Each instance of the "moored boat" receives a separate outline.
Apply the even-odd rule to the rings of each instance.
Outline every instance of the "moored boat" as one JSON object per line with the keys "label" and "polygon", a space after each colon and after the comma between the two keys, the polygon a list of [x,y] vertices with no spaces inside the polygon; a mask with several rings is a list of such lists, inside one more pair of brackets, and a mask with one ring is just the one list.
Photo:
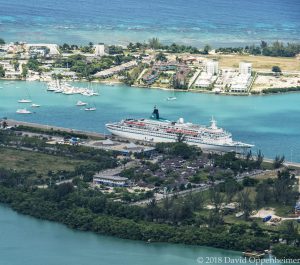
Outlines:
{"label": "moored boat", "polygon": [[40,107],[41,105],[33,103],[32,105],[31,103],[31,107],[36,108]]}
{"label": "moored boat", "polygon": [[173,101],[177,99],[176,97],[168,97],[167,100],[169,101]]}
{"label": "moored boat", "polygon": [[88,111],[96,111],[96,108],[94,107],[89,107],[91,108],[86,108],[83,110]]}
{"label": "moored boat", "polygon": [[126,119],[119,122],[106,124],[106,128],[113,134],[121,137],[157,143],[158,142],[176,142],[179,138],[184,142],[191,145],[195,145],[205,150],[214,151],[244,153],[254,145],[252,145],[236,141],[233,141],[232,136],[230,133],[218,127],[216,122],[212,117],[210,126],[199,125],[191,123],[186,123],[183,118],[179,118],[178,121],[170,121],[160,117],[158,109],[155,107],[150,119]]}
{"label": "moored boat", "polygon": [[18,100],[18,103],[29,103],[33,102],[29,99],[22,99]]}
{"label": "moored boat", "polygon": [[85,106],[89,104],[85,102],[83,102],[79,100],[78,102],[77,100],[76,106]]}
{"label": "moored boat", "polygon": [[32,114],[32,112],[26,109],[19,109],[15,112],[18,114]]}

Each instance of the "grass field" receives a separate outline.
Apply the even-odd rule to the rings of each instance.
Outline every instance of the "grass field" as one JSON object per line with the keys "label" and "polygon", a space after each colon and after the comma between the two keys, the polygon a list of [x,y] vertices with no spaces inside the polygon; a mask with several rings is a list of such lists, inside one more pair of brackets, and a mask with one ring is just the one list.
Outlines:
{"label": "grass field", "polygon": [[62,170],[70,171],[74,170],[76,165],[84,164],[84,161],[76,160],[69,158],[51,155],[30,151],[17,150],[8,148],[4,148],[0,147],[0,167],[8,169],[14,169],[18,171],[27,171],[36,170],[37,174],[41,174],[42,176],[46,176],[49,170],[53,171],[57,171]]}
{"label": "grass field", "polygon": [[280,67],[283,71],[300,71],[300,60],[296,58],[280,57],[259,56],[243,55],[212,55],[208,58],[214,59],[218,59],[219,61],[219,65],[221,68],[224,67],[231,67],[238,68],[239,66],[239,62],[244,61],[251,62],[253,65],[254,70],[263,70],[261,69],[271,70],[272,66],[276,65]]}

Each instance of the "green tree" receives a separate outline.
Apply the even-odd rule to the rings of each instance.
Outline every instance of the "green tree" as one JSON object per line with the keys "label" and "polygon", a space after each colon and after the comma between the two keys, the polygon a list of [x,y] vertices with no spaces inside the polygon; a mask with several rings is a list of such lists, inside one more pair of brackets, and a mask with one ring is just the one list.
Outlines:
{"label": "green tree", "polygon": [[272,72],[276,75],[280,75],[281,73],[282,72],[280,67],[278,66],[273,66],[272,68]]}
{"label": "green tree", "polygon": [[290,246],[283,244],[278,244],[273,247],[272,254],[274,254],[277,258],[284,259],[300,259],[300,248],[296,246]]}
{"label": "green tree", "polygon": [[39,62],[36,58],[30,58],[27,63],[27,66],[29,70],[32,70],[38,72],[40,63]]}
{"label": "green tree", "polygon": [[258,209],[259,208],[267,205],[270,203],[273,196],[272,197],[272,193],[270,185],[268,182],[269,181],[264,181],[258,185],[256,189],[255,203]]}
{"label": "green tree", "polygon": [[158,38],[153,38],[149,39],[148,43],[150,48],[153,49],[157,49],[161,48],[161,46],[160,42]]}
{"label": "green tree", "polygon": [[244,190],[240,192],[238,197],[238,201],[240,205],[241,210],[244,212],[244,215],[243,215],[246,220],[248,220],[250,216],[250,214],[253,208],[251,199],[250,198],[250,190],[246,189],[244,189]]}
{"label": "green tree", "polygon": [[235,179],[231,178],[227,179],[226,178],[224,185],[224,190],[226,195],[226,199],[227,203],[230,203],[235,195],[239,189],[239,185],[237,181]]}
{"label": "green tree", "polygon": [[167,61],[167,57],[166,56],[163,52],[159,52],[156,56],[155,59],[156,61],[160,61],[165,62]]}
{"label": "green tree", "polygon": [[292,203],[292,201],[296,200],[297,192],[293,190],[293,186],[295,182],[295,175],[290,174],[290,170],[284,169],[286,170],[278,171],[278,175],[277,179],[274,181],[274,195],[276,202],[279,202],[285,205]]}
{"label": "green tree", "polygon": [[211,49],[211,46],[209,45],[205,45],[203,49],[203,53],[206,54],[208,54]]}
{"label": "green tree", "polygon": [[4,39],[2,38],[0,38],[0,45],[4,45],[5,43]]}
{"label": "green tree", "polygon": [[13,59],[15,60],[12,60],[11,64],[14,66],[14,70],[17,71],[19,68],[20,64],[18,60],[17,59]]}
{"label": "green tree", "polygon": [[28,68],[26,64],[22,64],[22,71],[21,75],[23,78],[27,78],[26,77],[28,73]]}
{"label": "green tree", "polygon": [[258,150],[256,158],[256,163],[255,161],[256,168],[261,168],[261,165],[263,161],[264,157],[263,152],[262,154],[261,150]]}
{"label": "green tree", "polygon": [[285,156],[284,155],[280,157],[279,155],[276,155],[273,162],[273,166],[276,170],[277,169],[283,166],[285,160]]}
{"label": "green tree", "polygon": [[282,227],[281,231],[280,231],[283,238],[287,240],[287,244],[294,244],[299,245],[300,243],[300,239],[298,229],[298,224],[293,221],[289,221],[285,222],[283,227]]}

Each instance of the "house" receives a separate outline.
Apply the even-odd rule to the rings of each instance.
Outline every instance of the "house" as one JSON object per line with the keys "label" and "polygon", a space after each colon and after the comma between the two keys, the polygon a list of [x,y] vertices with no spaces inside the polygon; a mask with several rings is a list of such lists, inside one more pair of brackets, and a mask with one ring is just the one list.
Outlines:
{"label": "house", "polygon": [[159,72],[155,72],[151,71],[152,72],[147,74],[142,78],[143,82],[144,82],[148,85],[150,85],[154,83],[157,79],[159,75]]}
{"label": "house", "polygon": [[40,43],[42,44],[26,44],[24,45],[26,50],[28,51],[29,56],[39,55],[43,56],[48,55],[51,57],[58,56],[60,53],[57,44],[44,44]]}
{"label": "house", "polygon": [[105,45],[103,44],[96,44],[98,45],[94,45],[95,50],[94,54],[95,52],[95,55],[100,57],[106,55],[105,49]]}
{"label": "house", "polygon": [[95,75],[94,73],[94,77],[99,78],[107,78],[119,73],[123,71],[126,71],[131,69],[137,66],[137,62],[134,60],[133,60],[117,66],[115,66],[111,68],[98,72]]}

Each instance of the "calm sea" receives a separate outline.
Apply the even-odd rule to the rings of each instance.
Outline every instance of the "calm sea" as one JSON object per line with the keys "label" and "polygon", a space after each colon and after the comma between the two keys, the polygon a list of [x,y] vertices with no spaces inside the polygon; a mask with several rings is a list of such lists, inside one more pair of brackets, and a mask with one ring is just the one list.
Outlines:
{"label": "calm sea", "polygon": [[269,41],[279,40],[286,41],[300,41],[300,0],[294,0],[187,0],[125,0],[44,0],[12,0],[8,1],[0,0],[0,36],[8,41],[47,42],[64,43],[62,42],[77,43],[100,42],[125,44],[131,41],[146,41],[151,37],[158,37],[165,43],[177,42],[199,46],[210,44],[217,46],[241,45],[256,43],[263,39]]}
{"label": "calm sea", "polygon": [[[108,265],[186,265],[209,264],[243,264],[247,265],[256,263],[246,262],[244,264],[241,253],[212,248],[165,244],[147,244],[143,242],[126,240],[102,236],[86,232],[82,232],[71,230],[60,224],[40,220],[18,214],[7,208],[0,205],[0,264],[5,265]],[[219,263],[210,262],[219,257]],[[200,262],[202,257],[203,263],[197,262],[197,258]],[[212,260],[207,260],[208,256]]]}
{"label": "calm sea", "polygon": [[[188,121],[200,124],[208,124],[212,116],[217,120],[219,125],[232,133],[234,139],[255,145],[253,151],[261,149],[266,157],[273,158],[277,155],[285,154],[287,160],[300,162],[300,93],[296,93],[265,96],[226,96],[206,94],[176,92],[177,101],[166,101],[167,97],[173,96],[173,92],[154,89],[134,88],[123,85],[110,86],[101,84],[93,84],[92,88],[101,94],[96,97],[86,97],[79,95],[65,95],[47,92],[45,83],[39,82],[28,82],[22,81],[12,82],[0,81],[0,118],[5,117],[27,121],[84,130],[108,133],[105,128],[106,123],[131,117],[149,117],[155,104],[160,110],[161,116],[172,120],[176,120],[181,117]],[[27,106],[16,101],[22,98],[27,98],[29,95],[34,102],[42,105],[40,109],[35,109],[36,113],[29,115],[16,114],[16,109]],[[78,100],[86,101],[92,106],[96,105],[97,111],[93,112],[86,112],[75,105]],[[75,86],[87,87],[88,83],[79,83]]]}

